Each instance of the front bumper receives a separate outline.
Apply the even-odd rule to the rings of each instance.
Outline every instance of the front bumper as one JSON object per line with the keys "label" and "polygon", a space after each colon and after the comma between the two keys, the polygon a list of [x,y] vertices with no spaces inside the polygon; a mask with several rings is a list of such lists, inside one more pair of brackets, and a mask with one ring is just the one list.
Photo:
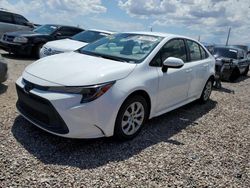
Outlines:
{"label": "front bumper", "polygon": [[33,46],[30,44],[29,43],[25,44],[16,43],[4,41],[2,40],[0,40],[0,48],[8,52],[18,54],[27,55],[31,54]]}
{"label": "front bumper", "polygon": [[232,73],[235,67],[235,65],[231,64],[233,65],[227,64],[216,64],[215,68],[216,70],[216,75],[220,75],[220,79],[225,80],[229,80]]}
{"label": "front bumper", "polygon": [[[81,95],[60,93],[54,93],[42,91],[37,89],[33,89],[27,94],[23,92],[25,84],[21,78],[19,78],[16,83],[18,92],[24,94],[27,101],[22,101],[20,94],[17,104],[17,108],[21,114],[23,116],[28,120],[40,128],[46,131],[59,136],[71,138],[92,138],[105,137],[112,136],[116,117],[119,107],[110,96],[106,93],[101,97],[96,100],[89,103],[81,104]],[[25,103],[22,107],[19,103]]]}

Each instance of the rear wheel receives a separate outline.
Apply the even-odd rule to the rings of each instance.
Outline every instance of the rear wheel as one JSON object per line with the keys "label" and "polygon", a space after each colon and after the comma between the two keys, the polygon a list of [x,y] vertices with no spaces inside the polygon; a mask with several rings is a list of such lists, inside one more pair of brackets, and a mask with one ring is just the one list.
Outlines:
{"label": "rear wheel", "polygon": [[116,120],[114,134],[115,137],[120,140],[128,140],[134,138],[140,131],[148,117],[149,112],[148,105],[145,99],[141,96],[133,96],[125,101],[123,105],[121,107],[118,113]]}
{"label": "rear wheel", "polygon": [[212,88],[213,84],[212,79],[209,79],[206,84],[204,88],[200,98],[199,100],[201,103],[205,103],[209,100],[212,90]]}
{"label": "rear wheel", "polygon": [[243,73],[244,76],[247,76],[249,70],[249,66],[247,66],[247,67]]}

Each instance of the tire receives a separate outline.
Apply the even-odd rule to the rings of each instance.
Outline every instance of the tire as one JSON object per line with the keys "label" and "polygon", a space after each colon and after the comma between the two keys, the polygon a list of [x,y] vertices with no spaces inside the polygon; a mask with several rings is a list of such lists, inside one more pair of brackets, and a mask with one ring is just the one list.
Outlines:
{"label": "tire", "polygon": [[247,76],[249,70],[249,66],[247,66],[247,67],[243,73],[244,76]]}
{"label": "tire", "polygon": [[117,139],[122,141],[129,140],[135,137],[140,131],[148,118],[149,114],[149,108],[147,102],[144,97],[140,96],[137,95],[129,98],[124,102],[119,111],[116,119],[114,133],[114,137]]}
{"label": "tire", "polygon": [[209,79],[206,83],[201,95],[200,100],[199,98],[199,102],[202,104],[205,104],[209,99],[212,91],[213,83],[212,79]]}
{"label": "tire", "polygon": [[239,78],[240,74],[240,72],[238,68],[235,68],[232,72],[229,78],[230,82],[234,82],[235,81]]}

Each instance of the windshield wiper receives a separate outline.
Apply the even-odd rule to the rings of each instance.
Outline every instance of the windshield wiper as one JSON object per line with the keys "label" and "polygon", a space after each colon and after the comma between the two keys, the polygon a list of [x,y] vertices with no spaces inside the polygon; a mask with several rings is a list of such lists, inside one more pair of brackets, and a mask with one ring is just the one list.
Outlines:
{"label": "windshield wiper", "polygon": [[100,54],[96,54],[97,56],[107,59],[118,61],[123,62],[128,62],[122,58],[111,56]]}

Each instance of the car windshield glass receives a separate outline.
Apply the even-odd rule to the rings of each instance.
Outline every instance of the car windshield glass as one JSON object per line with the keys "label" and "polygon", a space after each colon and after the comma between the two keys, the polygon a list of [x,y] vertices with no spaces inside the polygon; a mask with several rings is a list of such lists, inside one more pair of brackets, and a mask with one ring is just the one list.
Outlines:
{"label": "car windshield glass", "polygon": [[48,34],[49,35],[53,33],[58,27],[53,25],[45,25],[41,26],[33,30],[34,32],[42,34]]}
{"label": "car windshield glass", "polygon": [[139,34],[132,34],[122,33],[120,34],[111,35],[109,36],[101,39],[82,48],[77,51],[80,53],[87,54],[89,55],[98,56],[119,61],[122,61],[138,63],[144,60],[151,52],[160,42],[163,38],[158,36],[145,35]]}
{"label": "car windshield glass", "polygon": [[81,32],[77,34],[72,37],[71,38],[71,39],[84,42],[89,43],[91,43],[101,38],[108,36],[109,34],[101,32],[95,31],[85,31]]}
{"label": "car windshield glass", "polygon": [[232,49],[228,48],[214,48],[213,56],[214,55],[216,57],[222,57],[234,59],[237,59],[237,50]]}

